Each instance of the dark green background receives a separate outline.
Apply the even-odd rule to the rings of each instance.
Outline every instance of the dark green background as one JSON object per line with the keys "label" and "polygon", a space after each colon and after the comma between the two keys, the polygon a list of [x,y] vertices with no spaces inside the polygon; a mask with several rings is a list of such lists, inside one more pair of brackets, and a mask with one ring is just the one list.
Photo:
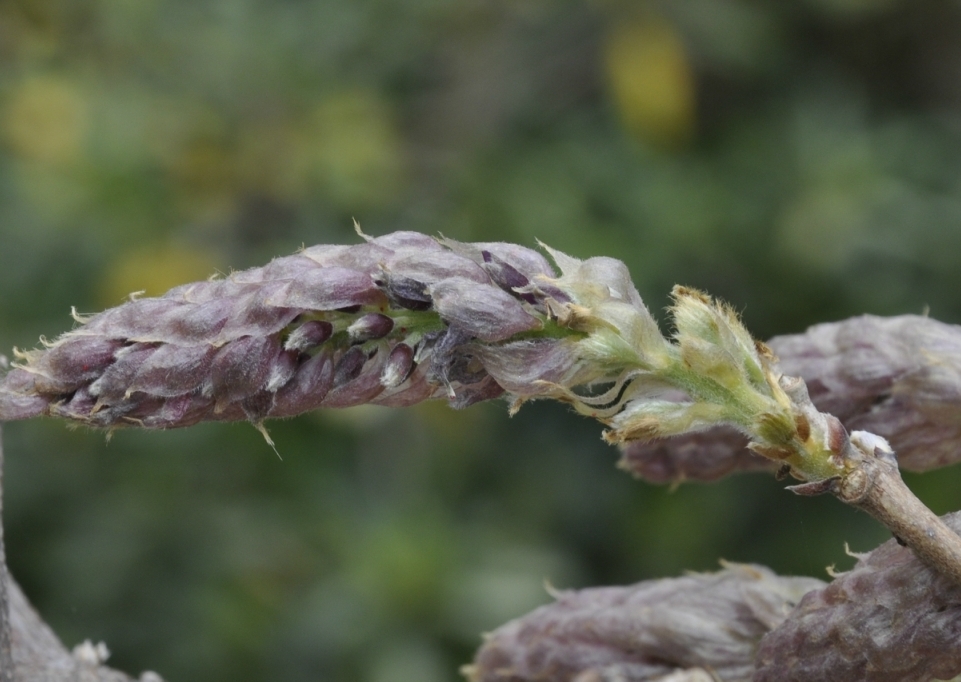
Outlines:
{"label": "dark green background", "polygon": [[[306,244],[353,241],[352,217],[371,235],[405,228],[467,240],[543,241],[579,257],[610,254],[626,261],[644,298],[658,315],[674,282],[701,287],[733,303],[760,338],[864,312],[891,314],[922,312],[953,323],[961,320],[961,3],[899,0],[673,0],[657,3],[604,0],[1,0],[0,5],[0,349],[27,347],[70,328],[69,306],[90,312],[118,303],[129,290],[160,291],[179,282],[259,264]],[[842,544],[863,552],[887,537],[874,522],[830,499],[797,500],[765,475],[669,490],[636,482],[613,467],[618,454],[599,440],[601,427],[556,404],[530,404],[511,420],[502,401],[457,413],[435,403],[403,411],[360,409],[309,415],[270,426],[282,462],[250,425],[207,425],[166,433],[119,432],[111,439],[46,420],[5,427],[7,548],[13,572],[66,643],[103,638],[125,670],[155,669],[170,680],[310,680],[395,682],[455,680],[485,631],[548,600],[543,581],[561,588],[622,583],[716,567],[718,558],[766,563],[780,572],[824,576],[825,565],[851,566]],[[910,477],[910,483],[939,513],[960,507],[957,470]]]}

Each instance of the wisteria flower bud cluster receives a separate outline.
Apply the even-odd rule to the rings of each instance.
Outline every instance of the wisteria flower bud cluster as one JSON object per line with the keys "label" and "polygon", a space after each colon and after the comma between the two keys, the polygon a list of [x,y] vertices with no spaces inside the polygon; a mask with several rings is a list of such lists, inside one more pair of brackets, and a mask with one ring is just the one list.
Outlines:
{"label": "wisteria flower bud cluster", "polygon": [[763,566],[734,564],[717,573],[647,581],[626,587],[593,588],[555,593],[556,601],[489,633],[472,666],[464,669],[470,682],[523,682],[572,680],[587,682],[639,682],[651,680],[722,680],[736,682],[752,679],[755,652],[761,637],[779,625],[805,593],[823,586],[822,582],[812,578],[779,577]]}
{"label": "wisteria flower bud cluster", "polygon": [[[625,587],[594,588],[556,593],[556,601],[502,626],[489,635],[467,671],[470,682],[529,682],[566,679],[596,682],[666,680],[672,673],[694,678],[705,669],[724,682],[820,682],[824,680],[862,680],[866,682],[921,682],[958,679],[961,674],[957,606],[961,601],[961,586],[923,564],[911,550],[892,539],[860,557],[856,566],[827,584],[813,578],[781,577],[758,565],[728,565],[722,572],[648,581]],[[955,532],[961,532],[961,511],[942,518]]]}
{"label": "wisteria flower bud cluster", "polygon": [[[134,298],[120,306],[89,317],[75,315],[79,325],[40,350],[18,353],[18,363],[0,380],[0,421],[50,414],[98,427],[135,426],[158,429],[185,426],[204,420],[249,420],[258,424],[267,417],[286,417],[317,408],[373,404],[401,407],[441,396],[457,408],[509,392],[517,404],[532,397],[549,396],[580,402],[573,388],[597,382],[616,382],[635,369],[645,348],[636,338],[655,340],[654,350],[666,345],[634,288],[623,263],[606,257],[582,261],[551,251],[562,273],[559,277],[541,253],[508,243],[461,243],[408,232],[398,232],[350,246],[315,246],[257,268],[175,288],[159,298]],[[642,364],[656,364],[657,358],[644,356]]]}

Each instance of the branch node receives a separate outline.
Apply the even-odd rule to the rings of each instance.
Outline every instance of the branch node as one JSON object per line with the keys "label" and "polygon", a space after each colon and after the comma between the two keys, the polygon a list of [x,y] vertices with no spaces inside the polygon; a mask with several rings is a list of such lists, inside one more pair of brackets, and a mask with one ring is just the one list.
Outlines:
{"label": "branch node", "polygon": [[810,482],[786,487],[786,489],[798,495],[805,496],[815,496],[829,493],[837,495],[838,486],[841,478],[837,476]]}

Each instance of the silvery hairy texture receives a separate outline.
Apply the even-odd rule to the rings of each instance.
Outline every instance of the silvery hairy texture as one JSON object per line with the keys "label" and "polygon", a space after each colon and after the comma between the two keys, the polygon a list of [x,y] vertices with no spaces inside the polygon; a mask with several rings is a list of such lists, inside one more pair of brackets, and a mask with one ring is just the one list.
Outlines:
{"label": "silvery hairy texture", "polygon": [[[911,550],[892,539],[861,558],[853,570],[843,574],[826,587],[807,593],[783,623],[763,638],[757,656],[755,682],[818,682],[829,679],[857,682],[921,682],[934,679],[947,680],[961,674],[961,588],[947,577],[923,565]],[[941,517],[954,531],[961,532],[961,512]]]}
{"label": "silvery hairy texture", "polygon": [[[804,378],[815,407],[838,417],[849,431],[864,430],[886,437],[895,451],[902,469],[924,471],[954,463],[961,459],[961,334],[961,327],[910,314],[888,318],[865,315],[834,323],[818,324],[802,334],[775,337],[768,343],[779,359],[783,374]],[[728,428],[720,427],[655,443],[631,443],[624,448],[621,466],[642,478],[657,482],[684,480],[714,480],[734,471],[771,468],[771,463],[745,450],[746,438]]]}
{"label": "silvery hairy texture", "polygon": [[637,682],[662,679],[685,670],[681,679],[697,680],[698,669],[710,670],[724,682],[752,679],[755,651],[761,636],[780,624],[804,593],[824,586],[816,579],[779,577],[763,566],[734,564],[714,573],[642,582],[632,586],[583,589],[556,593],[556,601],[491,632],[466,671],[471,682]]}
{"label": "silvery hairy texture", "polygon": [[[402,407],[433,398],[445,398],[457,409],[510,392],[516,402],[613,378],[593,368],[578,340],[589,336],[558,324],[557,310],[567,304],[636,306],[636,315],[648,315],[621,262],[602,258],[581,261],[553,252],[567,270],[560,280],[540,252],[507,243],[462,243],[399,231],[350,246],[320,245],[223,278],[178,286],[160,297],[137,299],[90,317],[76,316],[79,325],[42,349],[21,353],[13,368],[0,368],[0,422],[50,414],[98,427],[137,426],[148,428],[182,427],[206,420],[251,420],[290,416],[321,407],[344,407],[366,403]],[[587,292],[582,296],[562,288],[569,285]],[[599,281],[584,284],[580,272]]]}

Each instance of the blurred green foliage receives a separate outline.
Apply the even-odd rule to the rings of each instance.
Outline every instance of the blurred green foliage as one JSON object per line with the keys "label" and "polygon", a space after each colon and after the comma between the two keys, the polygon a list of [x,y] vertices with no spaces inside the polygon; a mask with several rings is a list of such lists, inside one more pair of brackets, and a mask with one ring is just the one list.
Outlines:
{"label": "blurred green foliage", "polygon": [[[578,256],[611,255],[628,262],[640,291],[656,311],[675,282],[701,287],[736,304],[753,333],[764,337],[859,313],[918,313],[961,322],[961,42],[961,3],[947,0],[666,0],[660,3],[629,0],[4,0],[0,5],[0,348],[27,346],[70,327],[69,307],[91,312],[117,303],[133,289],[159,293],[174,284],[260,263],[306,244],[354,241],[352,217],[371,235],[406,228],[468,240],[543,241]],[[675,492],[638,483],[613,468],[616,453],[599,442],[599,427],[555,405],[534,404],[509,421],[502,403],[457,413],[437,404],[401,411],[362,409],[303,417],[271,426],[282,462],[249,425],[211,425],[167,433],[121,432],[111,440],[42,420],[5,428],[7,520],[11,569],[69,646],[86,637],[108,641],[118,668],[158,670],[170,680],[453,681],[486,630],[549,600],[542,582],[574,587],[713,569],[718,559],[765,562],[779,571],[823,575],[826,564],[851,565],[841,546],[865,551],[885,538],[880,526],[831,500],[796,500],[767,477],[740,476],[712,486],[683,486]],[[910,479],[939,512],[960,507],[958,470]]]}

